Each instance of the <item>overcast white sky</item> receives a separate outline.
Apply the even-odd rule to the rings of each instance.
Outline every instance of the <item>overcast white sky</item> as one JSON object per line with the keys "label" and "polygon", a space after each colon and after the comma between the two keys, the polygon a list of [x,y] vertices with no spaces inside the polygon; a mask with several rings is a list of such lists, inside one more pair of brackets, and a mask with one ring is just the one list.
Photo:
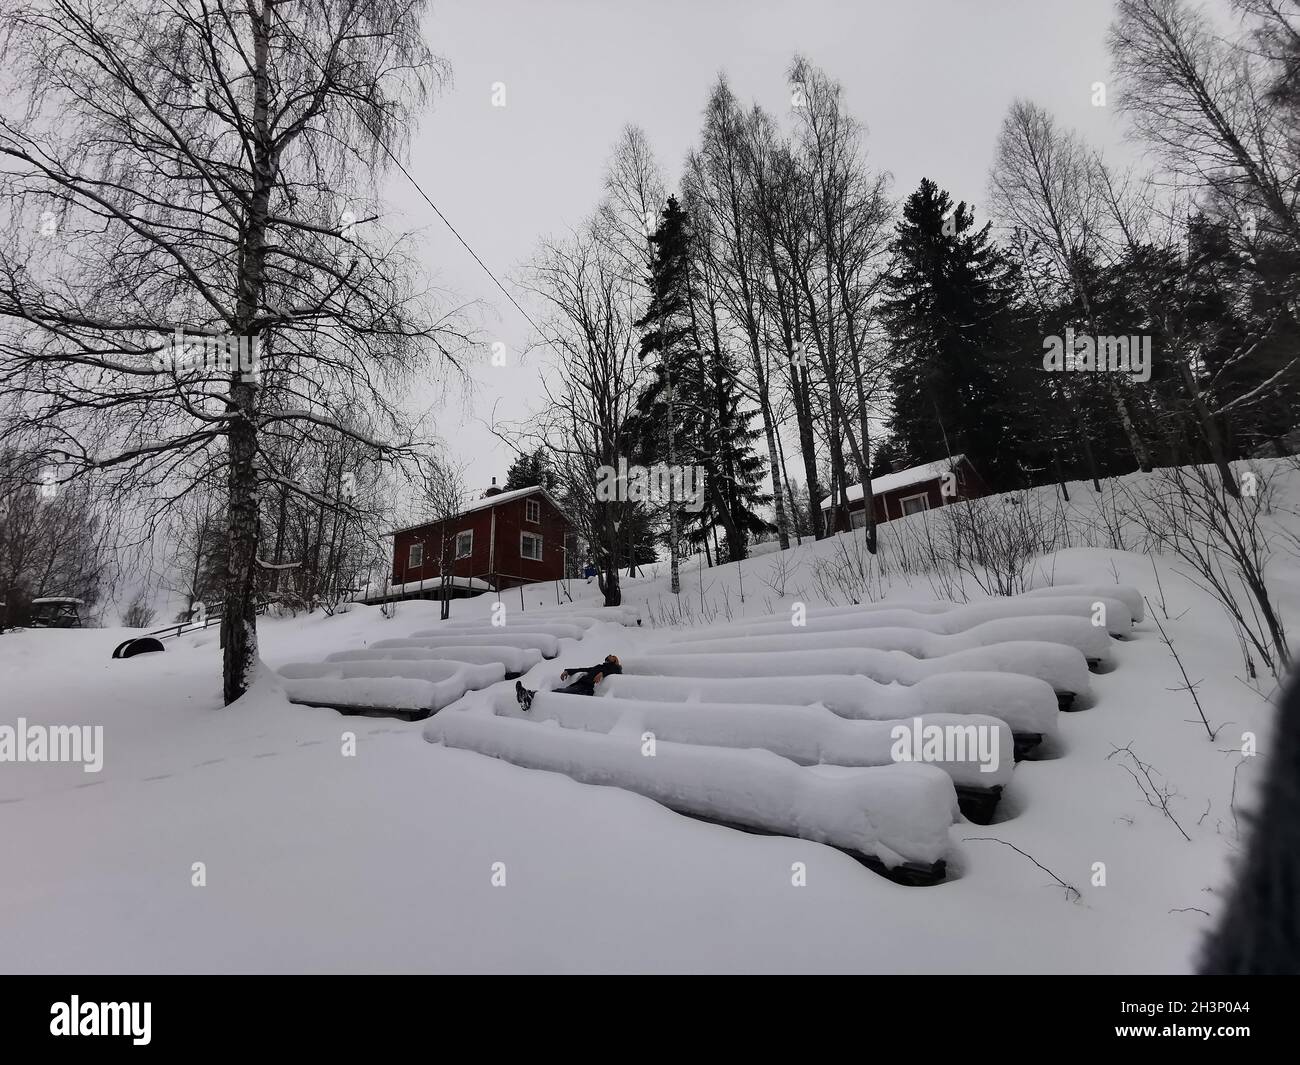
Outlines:
{"label": "overcast white sky", "polygon": [[[1027,95],[1110,154],[1129,156],[1114,109],[1091,105],[1092,83],[1110,80],[1104,39],[1114,6],[1109,0],[502,0],[435,0],[427,34],[432,47],[452,64],[453,84],[434,102],[413,143],[410,171],[497,276],[508,282],[542,236],[581,222],[600,196],[604,162],[625,123],[644,127],[671,187],[698,132],[708,89],[720,70],[726,72],[739,99],[755,99],[776,114],[789,110],[785,70],[797,50],[843,83],[848,106],[865,123],[870,163],[894,175],[893,194],[902,199],[926,176],[958,198],[983,204],[988,168],[1002,117],[1013,98]],[[450,395],[438,410],[439,431],[475,489],[506,473],[511,453],[484,427],[495,409],[498,420],[518,419],[539,406],[537,353],[519,363],[531,329],[400,175],[389,182],[389,202],[402,213],[393,226],[420,230],[426,267],[449,289],[486,304],[485,334],[508,345],[508,367],[479,366],[476,393],[468,405]],[[492,83],[506,83],[507,106],[492,107]],[[442,400],[430,389],[428,404]]]}

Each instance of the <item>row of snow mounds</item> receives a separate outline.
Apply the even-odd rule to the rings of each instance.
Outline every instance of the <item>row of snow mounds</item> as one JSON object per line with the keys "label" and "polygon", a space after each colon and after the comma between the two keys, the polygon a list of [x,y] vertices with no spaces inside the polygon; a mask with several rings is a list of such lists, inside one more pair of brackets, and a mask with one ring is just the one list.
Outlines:
{"label": "row of snow mounds", "polygon": [[[1044,586],[1012,596],[994,597],[992,602],[1022,602],[1028,599],[1054,597],[1120,600],[1125,604],[1134,622],[1142,622],[1145,616],[1144,600],[1140,591],[1132,586],[1099,584],[1064,584]],[[961,608],[962,604],[947,601],[929,600],[922,601],[892,600],[833,607],[808,608],[807,617],[829,617],[870,613],[903,609],[926,614],[942,614]],[[751,623],[745,619],[733,622],[714,624],[711,628],[722,628]]]}
{"label": "row of snow mounds", "polygon": [[917,762],[866,768],[804,767],[771,752],[656,741],[654,756],[645,756],[640,734],[592,732],[541,725],[531,721],[454,709],[431,720],[425,731],[425,739],[499,758],[523,767],[562,773],[581,783],[618,787],[646,796],[675,811],[704,820],[756,832],[785,835],[832,845],[849,853],[867,865],[905,883],[932,883],[943,878],[956,797],[950,776],[937,767]]}
{"label": "row of snow mounds", "polygon": [[505,624],[494,626],[490,623],[464,624],[453,628],[440,626],[417,630],[409,634],[411,638],[477,636],[494,637],[507,631],[545,634],[560,638],[582,639],[586,632],[586,628],[574,624],[546,623],[530,618],[526,623],[521,618],[510,625]]}
{"label": "row of snow mounds", "polygon": [[515,618],[510,624],[520,624],[529,620],[562,623],[575,623],[578,618],[592,623],[600,622],[616,624],[628,627],[635,627],[641,624],[641,615],[638,608],[629,606],[605,607],[576,604],[571,606],[551,607],[507,613]]}
{"label": "row of snow mounds", "polygon": [[443,661],[479,664],[501,663],[508,674],[523,674],[544,660],[541,651],[534,648],[521,648],[496,645],[476,645],[436,648],[423,646],[374,649],[373,645],[369,647],[332,653],[326,656],[326,662],[377,661],[387,660],[417,662],[422,661]]}
{"label": "row of snow mounds", "polygon": [[476,688],[492,684],[504,679],[504,667],[499,663],[473,664],[458,661],[430,660],[362,659],[313,663],[291,663],[278,670],[281,677],[288,680],[309,679],[382,677],[399,677],[439,683],[462,679],[472,681],[472,687]]}
{"label": "row of snow mounds", "polygon": [[1015,641],[954,652],[941,658],[920,659],[903,652],[844,647],[786,651],[775,653],[718,651],[714,645],[707,654],[663,653],[621,659],[624,674],[677,677],[783,678],[832,675],[863,676],[879,682],[912,685],[937,674],[988,672],[1019,674],[1039,679],[1049,684],[1061,700],[1070,701],[1091,691],[1087,661],[1078,650],[1051,642]]}
{"label": "row of snow mounds", "polygon": [[698,704],[803,704],[820,706],[844,719],[890,721],[930,715],[992,716],[1006,723],[1015,736],[1035,745],[1043,738],[1055,735],[1059,710],[1053,686],[1038,678],[1005,672],[963,672],[925,676],[911,686],[881,682],[862,675],[821,675],[758,677],[703,677],[618,675],[607,678],[600,687],[599,695],[612,698]]}
{"label": "row of snow mounds", "polygon": [[559,652],[559,637],[547,633],[498,630],[497,634],[475,634],[465,635],[393,638],[376,641],[368,646],[379,650],[401,648],[453,649],[458,647],[479,646],[495,646],[538,650],[546,658],[554,658]]}
{"label": "row of snow mounds", "polygon": [[481,665],[452,662],[427,662],[405,663],[399,660],[375,660],[371,661],[290,664],[280,671],[284,690],[292,703],[329,707],[347,713],[385,712],[398,714],[412,719],[426,717],[462,697],[467,691],[484,687],[504,679],[505,669],[500,663]]}
{"label": "row of snow mounds", "polygon": [[866,649],[903,652],[917,659],[934,660],[969,650],[1020,641],[1032,641],[1062,645],[1082,654],[1088,663],[1106,663],[1111,657],[1110,638],[1104,629],[1093,625],[1088,619],[1051,615],[1025,618],[1001,618],[976,624],[964,631],[946,636],[918,629],[897,627],[808,631],[803,628],[786,628],[778,634],[731,637],[700,634],[689,644],[668,644],[662,653],[675,656],[743,652],[779,652],[839,648]]}
{"label": "row of snow mounds", "polygon": [[1145,617],[1145,609],[1143,597],[1139,590],[1130,586],[1097,584],[1066,584],[1046,586],[1034,589],[1011,598],[1018,600],[1036,598],[1063,596],[1093,598],[1114,598],[1123,601],[1128,608],[1134,622],[1142,622]]}
{"label": "row of snow mounds", "polygon": [[[868,628],[903,627],[943,635],[958,634],[990,620],[1050,616],[1069,616],[1086,618],[1101,617],[1108,635],[1124,639],[1130,635],[1134,619],[1128,604],[1117,598],[1097,596],[1091,597],[1055,596],[1029,599],[996,598],[956,607],[938,613],[904,609],[861,611],[826,616],[814,611],[808,611],[796,626],[794,616],[729,625],[703,638],[716,639],[746,635],[769,635],[792,631],[837,631]],[[673,643],[697,642],[701,637],[699,632],[674,636]]]}
{"label": "row of snow mounds", "polygon": [[[649,732],[659,741],[729,748],[763,748],[801,765],[884,766],[909,758],[902,755],[913,736],[951,735],[953,759],[926,759],[949,774],[956,786],[986,790],[999,789],[1009,781],[1014,763],[1011,729],[1001,720],[985,715],[931,714],[904,721],[846,720],[822,706],[763,703],[688,703],[619,697],[597,698],[543,691],[534,696],[527,718],[558,723],[562,728],[636,736]],[[521,714],[509,693],[497,698],[496,709],[501,717]]]}

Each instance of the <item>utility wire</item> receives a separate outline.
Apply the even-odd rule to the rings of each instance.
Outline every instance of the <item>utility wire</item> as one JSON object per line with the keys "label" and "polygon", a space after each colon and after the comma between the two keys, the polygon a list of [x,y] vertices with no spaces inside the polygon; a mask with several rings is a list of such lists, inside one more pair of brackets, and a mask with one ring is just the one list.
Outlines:
{"label": "utility wire", "polygon": [[[540,337],[544,339],[544,332],[452,224],[380,136],[373,131],[351,98],[342,97],[360,124],[371,134],[372,138],[413,186],[419,194],[510,302],[530,324]],[[311,47],[307,46],[305,51],[323,75],[327,74],[325,66],[315,54]]]}
{"label": "utility wire", "polygon": [[401,162],[381,140],[380,145],[391,160],[457,239],[510,302],[537,332],[539,336],[544,336],[543,331],[479,256],[422,188]]}

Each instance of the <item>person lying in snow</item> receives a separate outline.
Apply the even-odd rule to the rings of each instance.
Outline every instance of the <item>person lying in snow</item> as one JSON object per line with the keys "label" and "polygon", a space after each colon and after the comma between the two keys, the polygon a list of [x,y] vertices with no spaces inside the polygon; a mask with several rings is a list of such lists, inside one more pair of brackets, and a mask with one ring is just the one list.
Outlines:
{"label": "person lying in snow", "polygon": [[[561,681],[577,678],[565,687],[556,690],[561,693],[594,696],[594,687],[607,676],[621,673],[622,669],[618,657],[610,653],[599,665],[565,670],[560,675]],[[536,691],[524,688],[521,681],[516,681],[516,694],[519,704],[525,713],[529,710]]]}

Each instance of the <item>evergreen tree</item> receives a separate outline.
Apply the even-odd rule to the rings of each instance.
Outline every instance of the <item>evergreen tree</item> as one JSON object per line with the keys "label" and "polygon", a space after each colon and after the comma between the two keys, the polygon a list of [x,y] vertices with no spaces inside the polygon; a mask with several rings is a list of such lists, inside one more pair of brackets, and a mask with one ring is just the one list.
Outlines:
{"label": "evergreen tree", "polygon": [[743,398],[736,377],[736,372],[725,352],[709,351],[706,357],[709,393],[716,416],[710,422],[706,441],[706,477],[714,479],[717,489],[707,492],[705,513],[710,515],[708,525],[722,524],[727,531],[726,544],[728,558],[735,562],[747,557],[747,546],[751,539],[773,528],[757,511],[772,503],[772,496],[761,488],[766,467],[757,448],[763,430],[751,425],[758,412],[741,408]]}
{"label": "evergreen tree", "polygon": [[[638,357],[655,362],[651,383],[639,398],[629,431],[635,442],[637,462],[649,466],[662,462],[670,466],[689,465],[700,451],[698,407],[702,392],[697,351],[694,343],[688,287],[688,241],[687,218],[675,197],[669,197],[657,228],[650,238],[652,258],[649,285],[651,297],[645,313],[635,324],[642,332]],[[677,544],[673,542],[681,527],[684,511],[676,500],[667,513],[672,592],[680,592]]]}
{"label": "evergreen tree", "polygon": [[702,467],[706,473],[704,509],[694,513],[679,505],[674,510],[681,536],[696,547],[706,544],[715,525],[723,526],[728,560],[737,561],[747,557],[748,540],[771,527],[756,511],[772,502],[761,486],[765,469],[755,443],[761,432],[750,425],[756,413],[743,410],[737,371],[728,353],[704,338],[695,310],[691,277],[691,248],[688,218],[674,197],[670,197],[652,242],[655,252],[650,305],[637,325],[644,330],[639,353],[643,359],[656,358],[653,378],[638,400],[632,431],[636,442],[636,462],[648,467],[662,461],[673,465]]}
{"label": "evergreen tree", "polygon": [[511,491],[539,485],[553,492],[559,483],[558,474],[552,469],[546,452],[540,446],[531,453],[519,453],[508,471],[504,491]]}
{"label": "evergreen tree", "polygon": [[1018,481],[1025,449],[1014,413],[1015,379],[1033,368],[1026,356],[1026,337],[1016,304],[1018,269],[989,238],[989,223],[976,230],[972,211],[963,201],[954,208],[949,195],[926,178],[906,202],[893,246],[894,264],[881,310],[889,341],[892,366],[889,374],[894,410],[891,428],[895,447],[919,463],[964,452],[988,482],[998,488]]}
{"label": "evergreen tree", "polygon": [[893,472],[896,464],[900,464],[904,467],[910,465],[905,456],[898,448],[894,440],[887,436],[877,444],[873,451],[871,459],[870,476],[873,480]]}

